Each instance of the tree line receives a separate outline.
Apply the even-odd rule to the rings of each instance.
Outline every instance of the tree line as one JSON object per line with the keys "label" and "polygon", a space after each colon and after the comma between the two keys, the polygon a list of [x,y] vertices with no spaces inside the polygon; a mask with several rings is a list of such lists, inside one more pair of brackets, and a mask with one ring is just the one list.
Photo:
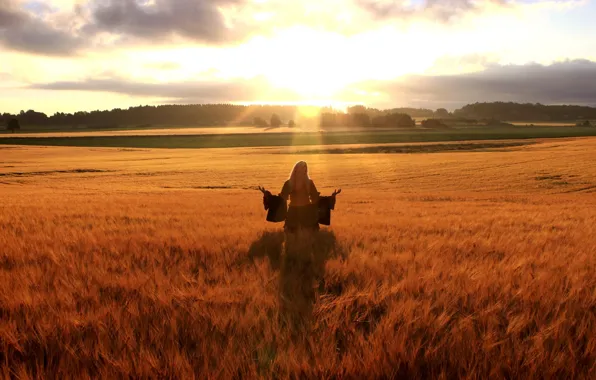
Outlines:
{"label": "tree line", "polygon": [[[451,113],[443,108],[437,110],[410,108],[396,108],[383,110],[361,106],[353,106],[341,111],[327,107],[318,107],[315,113],[308,116],[302,115],[298,106],[267,105],[243,105],[221,104],[142,106],[100,111],[65,113],[59,112],[50,116],[33,110],[22,111],[18,114],[0,113],[0,125],[16,127],[17,123],[22,126],[63,126],[93,128],[116,128],[122,126],[150,126],[155,125],[178,126],[251,125],[265,127],[278,127],[282,125],[316,125],[327,128],[342,126],[407,128],[416,126],[414,118],[426,118],[432,120],[439,120],[445,125],[467,124],[479,122],[489,125],[497,125],[496,121],[579,121],[596,119],[596,108],[592,107],[568,105],[558,106],[550,106],[539,104],[527,104],[495,102],[469,104]],[[435,125],[435,122],[427,122],[426,125]]]}
{"label": "tree line", "polygon": [[106,127],[156,125],[181,125],[206,126],[236,124],[251,124],[254,117],[268,117],[275,113],[286,120],[293,117],[298,107],[292,106],[258,105],[249,106],[226,104],[201,104],[199,105],[168,105],[131,107],[127,109],[98,110],[89,112],[83,111],[72,113],[66,113],[58,112],[50,116],[33,110],[23,111],[15,115],[7,113],[0,114],[0,120],[5,122],[13,118],[18,120],[21,125],[50,126],[69,126]]}
{"label": "tree line", "polygon": [[575,122],[583,120],[592,120],[596,119],[596,107],[572,105],[548,105],[527,103],[523,104],[510,102],[493,102],[491,103],[476,103],[467,105],[453,112],[453,116],[477,119],[492,119],[509,121],[546,122],[552,121],[571,122]]}
{"label": "tree line", "polygon": [[352,127],[377,127],[412,128],[416,126],[416,123],[412,116],[395,109],[391,110],[380,110],[372,108],[368,108],[363,106],[353,106],[347,108],[346,112],[334,112],[330,110],[324,110],[320,115],[320,126],[324,128],[347,126]]}
{"label": "tree line", "polygon": [[329,107],[315,107],[315,112],[310,111],[308,115],[303,115],[298,106],[254,105],[209,104],[198,105],[171,105],[131,107],[127,109],[100,110],[88,112],[84,111],[69,113],[58,112],[50,116],[34,110],[22,111],[18,114],[0,113],[0,124],[5,125],[16,120],[21,126],[63,126],[93,128],[116,128],[122,126],[152,126],[156,125],[181,126],[253,125],[263,127],[278,127],[282,125],[294,126],[299,124],[329,127],[340,126],[391,126],[406,127],[416,125],[410,115],[418,116],[422,115],[431,116],[435,113],[431,110],[410,108],[386,110],[379,110],[362,106],[349,107],[346,111],[339,111]]}

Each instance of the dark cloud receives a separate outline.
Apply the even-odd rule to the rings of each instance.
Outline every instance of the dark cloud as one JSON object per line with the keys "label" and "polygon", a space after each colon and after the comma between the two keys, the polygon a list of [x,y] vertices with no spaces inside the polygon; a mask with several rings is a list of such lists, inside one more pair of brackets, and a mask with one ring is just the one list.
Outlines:
{"label": "dark cloud", "polygon": [[294,100],[298,98],[290,91],[273,89],[264,78],[255,78],[246,80],[224,81],[206,81],[163,83],[145,83],[133,82],[123,79],[114,78],[102,80],[92,79],[78,82],[70,81],[57,82],[35,85],[31,87],[35,89],[54,90],[88,91],[93,92],[106,92],[139,97],[151,97],[165,99],[174,99],[186,102],[203,102],[208,103],[253,101],[263,99],[267,100],[288,99]]}
{"label": "dark cloud", "polygon": [[102,31],[145,39],[165,39],[175,35],[200,42],[211,43],[217,43],[226,42],[237,37],[235,30],[227,26],[220,7],[242,3],[242,0],[156,0],[152,3],[141,3],[135,0],[94,0],[88,6],[91,11],[91,23],[85,28],[91,33]]}
{"label": "dark cloud", "polygon": [[355,0],[356,4],[377,19],[388,19],[393,18],[400,19],[404,19],[416,17],[422,17],[436,21],[444,22],[448,22],[457,17],[462,15],[480,11],[484,5],[491,4],[502,6],[507,6],[507,0],[482,0],[478,1],[468,0],[426,0],[415,2],[409,4],[400,1],[384,0]]}
{"label": "dark cloud", "polygon": [[537,64],[500,66],[491,64],[485,71],[470,74],[443,76],[408,76],[395,81],[361,83],[356,87],[370,91],[377,91],[399,102],[407,101],[412,105],[418,105],[455,107],[479,101],[507,101],[552,104],[572,104],[596,106],[596,62],[585,60],[572,60],[546,66]]}
{"label": "dark cloud", "polygon": [[[61,29],[55,26],[44,16],[54,11],[51,7],[35,7],[35,12],[25,9],[12,0],[0,0],[0,44],[12,50],[45,55],[68,55],[93,45],[94,38],[106,32],[116,37],[118,43],[133,43],[139,40],[150,41],[154,43],[167,41],[176,36],[208,44],[220,44],[239,41],[250,35],[251,30],[240,19],[232,25],[228,25],[220,9],[227,6],[242,5],[245,0],[157,0],[153,2],[134,0],[93,0],[77,5],[73,10],[65,11],[61,16]],[[74,25],[78,27],[68,27]]]}
{"label": "dark cloud", "polygon": [[23,52],[50,55],[67,55],[76,52],[79,48],[83,46],[83,41],[67,30],[61,30],[56,28],[37,16],[17,8],[14,2],[10,0],[0,0],[0,44],[10,49]]}
{"label": "dark cloud", "polygon": [[24,21],[24,15],[20,12],[16,8],[12,0],[0,0],[0,28],[13,27]]}
{"label": "dark cloud", "polygon": [[[442,20],[450,19],[454,15],[477,10],[479,6],[475,0],[426,0],[421,4],[408,6],[394,1],[362,0],[311,0],[303,2],[298,1],[276,0],[257,2],[250,0],[155,0],[151,2],[138,0],[91,0],[85,7],[89,12],[89,22],[85,29],[91,34],[101,31],[121,36],[122,41],[126,41],[129,37],[154,41],[167,40],[174,36],[208,44],[220,44],[240,42],[256,34],[267,34],[276,30],[294,26],[306,26],[310,28],[349,34],[359,33],[379,26],[379,19],[400,17],[405,19],[420,16]],[[338,19],[338,14],[345,10],[354,11],[358,16],[358,22],[353,25]],[[264,21],[256,21],[252,16],[267,14],[271,16]],[[226,21],[221,9],[235,10]],[[480,3],[492,3],[505,4],[505,0],[484,0]],[[362,9],[369,11],[362,18]]]}

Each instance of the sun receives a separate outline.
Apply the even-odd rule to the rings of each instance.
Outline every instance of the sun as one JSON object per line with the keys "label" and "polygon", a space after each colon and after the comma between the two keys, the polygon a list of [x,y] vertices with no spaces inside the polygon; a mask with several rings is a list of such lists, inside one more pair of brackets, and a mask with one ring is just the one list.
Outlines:
{"label": "sun", "polygon": [[[390,80],[407,74],[420,72],[428,67],[427,56],[413,49],[417,54],[403,54],[400,49],[384,50],[381,56],[379,52],[394,36],[395,31],[383,29],[366,35],[348,37],[336,33],[315,31],[310,29],[297,27],[280,32],[270,39],[262,39],[250,45],[251,52],[259,58],[257,66],[261,74],[268,79],[272,86],[294,92],[300,99],[317,100],[339,98],[349,87],[371,80]],[[411,47],[417,43],[406,35],[400,35],[400,45]]]}
{"label": "sun", "polygon": [[260,68],[262,73],[274,87],[290,90],[303,99],[314,99],[331,98],[337,95],[360,74],[353,69],[353,62],[348,62],[344,56],[345,49],[336,49],[345,44],[345,37],[319,33],[314,31],[300,28],[294,28],[280,33],[274,38],[267,41],[267,45],[262,45],[263,51],[254,46],[253,52],[262,56],[272,57],[261,62]]}
{"label": "sun", "polygon": [[313,58],[309,59],[291,60],[284,62],[265,73],[265,75],[274,87],[287,89],[295,93],[302,98],[307,99],[311,99],[332,98],[340,93],[344,88],[350,84],[350,76],[334,63],[328,62],[322,62]]}
{"label": "sun", "polygon": [[319,62],[315,59],[310,60],[303,60],[287,61],[278,67],[274,68],[266,73],[265,75],[273,86],[287,89],[292,91],[301,97],[307,99],[312,99],[331,98],[335,96],[350,83],[350,77],[339,68],[328,62]]}

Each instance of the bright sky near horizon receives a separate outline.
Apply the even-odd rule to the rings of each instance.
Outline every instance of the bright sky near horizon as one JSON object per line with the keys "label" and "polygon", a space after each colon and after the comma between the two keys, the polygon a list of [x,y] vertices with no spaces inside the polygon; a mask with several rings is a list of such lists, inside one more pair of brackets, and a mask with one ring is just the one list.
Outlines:
{"label": "bright sky near horizon", "polygon": [[596,2],[588,0],[445,0],[304,0],[300,1],[270,0],[0,0],[0,113],[32,109],[48,113],[128,107],[143,104],[196,103],[302,103],[340,106],[354,102],[380,108],[404,106],[453,109],[475,101],[508,101],[596,105]]}

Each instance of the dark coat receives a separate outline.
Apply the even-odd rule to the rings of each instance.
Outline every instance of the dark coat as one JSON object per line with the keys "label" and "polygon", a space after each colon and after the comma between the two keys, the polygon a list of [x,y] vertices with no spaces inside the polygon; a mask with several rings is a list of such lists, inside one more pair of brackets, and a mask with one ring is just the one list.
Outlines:
{"label": "dark coat", "polygon": [[[287,202],[282,196],[274,196],[268,191],[264,193],[263,200],[264,209],[268,211],[266,219],[269,222],[278,223],[286,220],[287,212]],[[331,223],[331,210],[335,210],[336,196],[320,196],[317,206],[318,210],[318,223],[324,225],[329,226]]]}
{"label": "dark coat", "polygon": [[265,210],[268,210],[266,220],[270,222],[276,223],[285,221],[287,213],[287,201],[280,196],[275,196],[268,192],[264,194],[263,201],[264,206]]}
{"label": "dark coat", "polygon": [[324,225],[329,226],[331,223],[331,210],[334,210],[336,201],[336,196],[323,196],[319,198],[318,207],[318,223]]}

